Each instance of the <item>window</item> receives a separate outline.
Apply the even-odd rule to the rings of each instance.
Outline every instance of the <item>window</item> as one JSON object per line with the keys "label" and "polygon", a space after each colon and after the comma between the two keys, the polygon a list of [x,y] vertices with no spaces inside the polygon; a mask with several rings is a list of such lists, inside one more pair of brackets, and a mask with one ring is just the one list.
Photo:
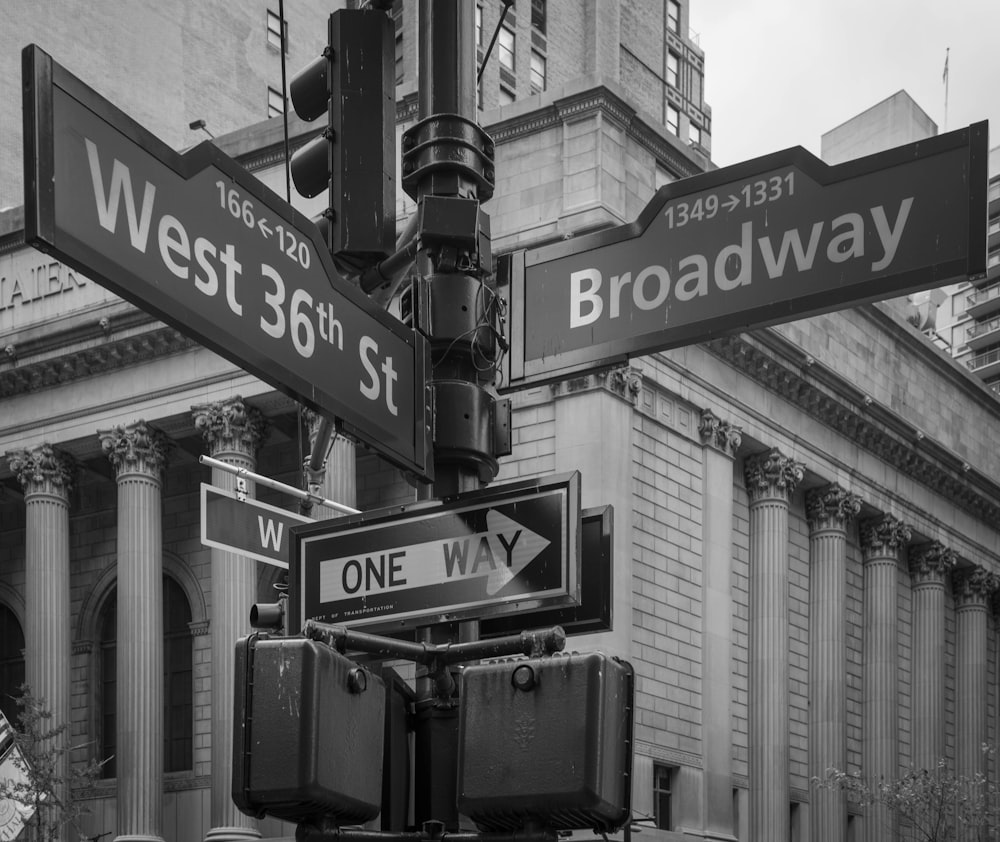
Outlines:
{"label": "window", "polygon": [[546,4],[545,0],[532,0],[531,5],[531,26],[541,34],[546,34]]}
{"label": "window", "polygon": [[692,123],[689,129],[689,140],[691,144],[701,145],[702,141],[702,136],[700,127]]}
{"label": "window", "polygon": [[530,85],[533,93],[537,93],[545,90],[546,86],[546,58],[536,51],[532,49],[530,59]]}
{"label": "window", "polygon": [[499,104],[502,106],[513,104],[515,101],[515,94],[505,86],[501,85],[499,91]]}
{"label": "window", "polygon": [[990,220],[989,225],[988,233],[992,235],[993,234],[1000,233],[1000,218]]}
{"label": "window", "polygon": [[475,14],[475,42],[478,47],[483,47],[483,7],[477,4]]}
{"label": "window", "polygon": [[669,131],[675,135],[679,135],[679,131],[680,117],[678,109],[671,105],[667,104],[666,109],[666,125]]}
{"label": "window", "polygon": [[996,180],[989,185],[988,196],[989,202],[1000,198],[1000,180]]}
{"label": "window", "polygon": [[666,70],[666,77],[668,85],[674,88],[679,88],[679,74],[680,60],[678,55],[672,51],[668,51],[667,55]]}
{"label": "window", "polygon": [[268,86],[268,99],[267,114],[268,118],[282,115],[284,112],[284,99],[281,92]]}
{"label": "window", "polygon": [[[193,663],[190,624],[192,617],[187,597],[178,583],[168,576],[163,576],[164,669],[164,772],[189,770],[193,768]],[[113,589],[102,607],[98,623],[99,635],[99,697],[98,702],[100,735],[98,742],[101,758],[112,758],[103,765],[103,777],[116,778],[117,678],[117,592]]]}
{"label": "window", "polygon": [[117,708],[116,687],[116,609],[117,603],[116,590],[105,600],[99,623],[99,656],[100,662],[99,679],[100,697],[99,701],[100,717],[100,759],[108,758],[102,767],[103,778],[116,778],[116,712]]}
{"label": "window", "polygon": [[16,698],[19,694],[19,689],[25,680],[25,666],[23,654],[25,643],[22,629],[13,611],[6,606],[0,604],[0,709],[11,724],[16,724],[20,710],[17,705]]}
{"label": "window", "polygon": [[663,830],[674,830],[672,811],[672,785],[676,770],[674,767],[655,764],[653,772],[653,799],[654,819],[656,827]]}
{"label": "window", "polygon": [[667,5],[667,21],[669,30],[674,33],[679,35],[681,31],[680,26],[680,21],[681,11],[679,2],[676,0],[668,0]]}
{"label": "window", "polygon": [[[267,14],[267,41],[270,46],[277,50],[281,50],[282,38],[282,31],[281,20],[278,14],[268,9]],[[285,54],[288,55],[288,25],[286,20],[284,23],[284,46]]]}
{"label": "window", "polygon": [[515,68],[514,60],[515,40],[515,33],[504,25],[500,30],[498,38],[499,58],[500,67],[506,69],[513,73]]}
{"label": "window", "polygon": [[404,80],[404,57],[403,34],[403,10],[401,0],[395,0],[392,7],[392,16],[394,24],[395,42],[395,84],[400,85]]}
{"label": "window", "polygon": [[192,768],[193,744],[193,690],[191,622],[191,611],[186,596],[178,583],[165,575],[163,582],[164,668],[164,772],[182,771]]}

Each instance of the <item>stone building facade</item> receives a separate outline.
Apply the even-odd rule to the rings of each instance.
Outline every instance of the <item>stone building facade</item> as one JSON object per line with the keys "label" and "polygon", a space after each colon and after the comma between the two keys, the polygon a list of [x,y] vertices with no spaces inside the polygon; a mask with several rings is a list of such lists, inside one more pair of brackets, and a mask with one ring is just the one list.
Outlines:
{"label": "stone building facade", "polygon": [[[512,455],[502,460],[498,481],[580,470],[583,506],[613,505],[613,629],[571,639],[573,650],[601,649],[630,659],[638,674],[632,803],[638,828],[660,842],[691,838],[788,842],[884,839],[887,816],[864,812],[810,782],[830,767],[888,776],[944,758],[961,772],[997,771],[979,747],[997,740],[998,674],[997,575],[1000,571],[1000,401],[977,380],[886,307],[874,304],[635,359],[629,365],[513,393]],[[199,484],[232,487],[233,475],[199,464],[202,453],[298,486],[311,428],[294,402],[76,272],[22,245],[23,216],[15,210],[0,214],[0,274],[8,292],[0,311],[0,681],[4,693],[24,677],[72,730],[77,758],[114,756],[105,778],[79,795],[91,808],[84,830],[124,839],[292,839],[291,827],[238,814],[230,798],[233,640],[248,630],[248,604],[272,598],[282,570],[201,544]],[[497,191],[489,204],[495,253],[536,245],[634,219],[660,184],[710,167],[706,158],[642,106],[624,75],[603,76],[601,63],[506,107],[486,107],[481,121],[497,142]],[[380,457],[337,439],[328,461],[324,495],[366,511],[414,499],[414,489]],[[220,145],[281,193],[280,132],[272,120],[220,138]],[[293,500],[251,483],[249,495],[291,509]],[[400,98],[400,126],[415,118],[411,93]],[[293,122],[293,142],[305,140],[305,128]],[[600,14],[616,4],[582,4]]]}

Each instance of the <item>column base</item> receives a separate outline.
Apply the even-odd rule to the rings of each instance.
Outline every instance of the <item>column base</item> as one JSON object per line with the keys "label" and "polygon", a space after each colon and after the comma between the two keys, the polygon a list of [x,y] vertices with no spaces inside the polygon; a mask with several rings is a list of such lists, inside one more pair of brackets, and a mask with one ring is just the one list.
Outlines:
{"label": "column base", "polygon": [[221,827],[210,829],[206,835],[205,842],[247,842],[250,840],[258,840],[262,838],[260,832],[254,828],[242,827]]}

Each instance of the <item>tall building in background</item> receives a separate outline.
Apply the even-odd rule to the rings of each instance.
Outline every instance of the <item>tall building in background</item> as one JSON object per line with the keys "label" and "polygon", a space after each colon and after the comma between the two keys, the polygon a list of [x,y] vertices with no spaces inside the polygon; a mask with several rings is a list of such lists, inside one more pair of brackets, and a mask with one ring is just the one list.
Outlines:
{"label": "tall building in background", "polygon": [[[2,209],[23,205],[21,142],[21,50],[33,42],[173,148],[190,147],[212,135],[218,136],[278,114],[282,111],[281,36],[277,0],[250,0],[238,3],[185,0],[121,2],[102,0],[81,4],[70,0],[12,0],[3,5],[4,24],[0,31],[0,203]],[[299,67],[321,51],[326,42],[325,26],[316,23],[344,1],[301,0],[288,4],[285,14],[285,46],[289,67]],[[207,132],[189,126],[201,120]]]}
{"label": "tall building in background", "polygon": [[[652,841],[785,842],[893,839],[888,820],[812,783],[830,767],[888,779],[912,767],[933,768],[941,757],[964,774],[997,774],[997,761],[979,750],[1000,734],[1000,642],[995,599],[1000,581],[1000,405],[960,363],[930,346],[893,305],[870,304],[645,356],[511,394],[511,455],[502,459],[496,482],[580,471],[581,506],[612,510],[610,628],[571,637],[567,649],[605,651],[631,661],[636,674],[632,788],[633,826]],[[236,812],[231,796],[233,642],[248,630],[247,605],[273,601],[283,570],[200,542],[200,484],[233,487],[232,475],[199,464],[203,454],[299,487],[316,420],[284,395],[69,268],[23,245],[23,215],[17,206],[0,214],[0,691],[8,694],[26,675],[72,730],[77,758],[114,756],[101,781],[75,793],[90,809],[83,832],[145,842],[292,842],[294,827]],[[504,20],[482,81],[480,122],[496,143],[496,192],[487,205],[493,255],[543,245],[637,219],[659,186],[710,169],[711,112],[703,100],[704,55],[687,35],[688,2],[518,2]],[[67,45],[31,33],[46,26],[24,18],[0,35],[16,45],[33,40],[176,147],[201,139],[187,124],[203,118],[222,148],[281,196],[285,187],[283,120],[252,112],[226,125],[196,97],[236,98],[245,82],[255,109],[273,77],[255,79],[244,60],[190,47],[167,84],[143,77],[147,55],[95,36]],[[415,488],[377,454],[339,438],[331,444],[321,494],[365,511],[415,501]],[[276,5],[231,10],[192,1],[172,3],[163,33],[193,46],[207,27],[229,28],[276,69],[267,39]],[[418,3],[396,3],[397,133],[416,122]],[[301,25],[315,38],[288,62],[293,71],[316,57],[324,40],[329,6],[288,22],[293,45]],[[497,29],[502,3],[476,2],[481,56]],[[298,149],[321,129],[291,118],[288,145]],[[246,492],[269,505],[292,508],[288,497],[251,484]],[[628,285],[641,267],[622,266],[615,294],[649,294]],[[413,213],[413,201],[397,191],[397,232]],[[0,125],[20,120],[20,97],[8,95]],[[19,144],[0,174],[15,183],[21,168]],[[89,19],[89,9],[65,25],[64,42]],[[294,203],[309,216],[326,206],[320,198]],[[147,33],[164,13],[158,5],[141,24]],[[198,106],[155,108],[182,95]],[[110,4],[93,12],[109,19],[125,12]]]}
{"label": "tall building in background", "polygon": [[972,287],[965,288],[952,299],[951,303],[955,314],[965,314],[953,340],[953,352],[984,385],[1000,398],[1000,145],[991,150],[989,163],[987,269],[987,275]]}

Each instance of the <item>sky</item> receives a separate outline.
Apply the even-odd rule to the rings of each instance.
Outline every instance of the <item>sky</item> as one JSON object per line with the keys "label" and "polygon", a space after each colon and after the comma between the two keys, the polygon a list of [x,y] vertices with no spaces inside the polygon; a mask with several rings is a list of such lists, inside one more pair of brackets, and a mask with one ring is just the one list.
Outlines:
{"label": "sky", "polygon": [[[820,155],[820,135],[903,89],[944,132],[989,119],[991,148],[1000,145],[1000,0],[718,0],[690,0],[690,27],[706,56],[705,100],[712,110],[712,160],[721,167],[796,145]],[[946,86],[942,77],[948,55],[947,115],[945,109]]]}

